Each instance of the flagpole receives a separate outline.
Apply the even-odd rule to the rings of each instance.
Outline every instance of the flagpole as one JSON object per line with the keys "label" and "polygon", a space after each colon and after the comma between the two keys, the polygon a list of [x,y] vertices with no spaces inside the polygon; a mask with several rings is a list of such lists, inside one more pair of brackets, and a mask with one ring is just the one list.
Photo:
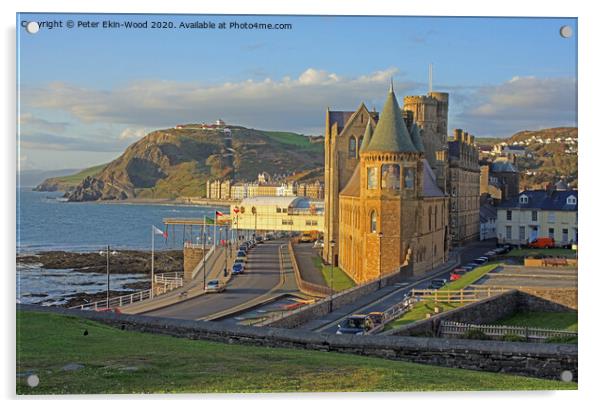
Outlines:
{"label": "flagpole", "polygon": [[154,237],[155,233],[154,228],[154,224],[151,228],[151,237],[152,235],[151,243],[152,241],[151,250],[151,296],[150,294],[151,299],[154,298]]}
{"label": "flagpole", "polygon": [[214,220],[213,224],[214,230],[214,240],[213,244],[214,248],[217,248],[217,214],[215,211],[214,216]]}

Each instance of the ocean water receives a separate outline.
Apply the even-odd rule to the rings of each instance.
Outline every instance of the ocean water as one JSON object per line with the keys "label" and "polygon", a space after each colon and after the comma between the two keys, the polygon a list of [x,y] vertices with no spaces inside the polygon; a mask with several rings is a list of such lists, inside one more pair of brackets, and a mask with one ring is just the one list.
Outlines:
{"label": "ocean water", "polygon": [[[28,254],[51,250],[61,250],[77,252],[89,252],[103,250],[108,245],[117,250],[122,249],[151,250],[151,225],[164,230],[163,218],[201,218],[205,216],[213,218],[216,208],[186,205],[107,203],[69,203],[58,200],[63,194],[59,192],[35,192],[28,188],[20,188],[17,192],[17,226],[16,237],[18,254]],[[24,303],[59,304],[64,302],[64,298],[79,292],[95,293],[106,290],[106,274],[82,273],[71,270],[46,270],[37,265],[17,264],[17,300]],[[179,226],[174,233],[170,227],[168,240],[159,235],[155,235],[155,250],[180,249],[185,240],[198,240],[201,232],[197,226],[192,233],[188,229],[184,235],[183,228]],[[111,275],[111,290],[126,290],[122,285],[148,279],[146,275],[126,274],[118,275]],[[209,241],[213,233],[207,229],[205,238]],[[226,208],[218,208],[223,212],[227,212]]]}

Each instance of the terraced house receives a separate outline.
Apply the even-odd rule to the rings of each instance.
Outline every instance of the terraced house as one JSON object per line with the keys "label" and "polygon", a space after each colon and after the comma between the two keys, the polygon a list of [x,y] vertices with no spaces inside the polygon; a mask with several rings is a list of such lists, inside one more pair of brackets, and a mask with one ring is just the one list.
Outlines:
{"label": "terraced house", "polygon": [[547,190],[529,190],[521,192],[518,196],[504,201],[498,206],[497,221],[496,229],[499,242],[519,245],[523,245],[540,237],[550,237],[554,239],[557,247],[578,243],[578,190],[559,190],[553,187]]}

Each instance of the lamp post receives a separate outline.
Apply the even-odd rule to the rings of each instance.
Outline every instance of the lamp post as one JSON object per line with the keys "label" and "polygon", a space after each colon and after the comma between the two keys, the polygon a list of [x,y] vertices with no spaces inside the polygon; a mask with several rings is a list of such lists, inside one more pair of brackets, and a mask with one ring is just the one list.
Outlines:
{"label": "lamp post", "polygon": [[376,235],[378,236],[379,244],[379,290],[382,286],[382,242],[383,234],[384,233],[380,232]]}
{"label": "lamp post", "polygon": [[106,255],[106,262],[107,284],[107,290],[106,303],[106,307],[109,308],[110,294],[110,263],[109,259],[110,255],[117,255],[117,251],[111,251],[110,247],[108,244],[107,247],[106,251],[99,251],[99,255],[104,256],[102,255]]}
{"label": "lamp post", "polygon": [[330,289],[330,296],[329,311],[332,312],[333,310],[333,282],[334,262],[334,256],[333,252],[335,244],[335,240],[331,240],[329,243],[331,248],[331,258]]}

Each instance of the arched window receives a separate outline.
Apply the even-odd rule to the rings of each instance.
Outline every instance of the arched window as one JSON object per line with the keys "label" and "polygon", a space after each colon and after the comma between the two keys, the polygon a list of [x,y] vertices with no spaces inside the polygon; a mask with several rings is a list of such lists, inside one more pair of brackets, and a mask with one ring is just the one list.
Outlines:
{"label": "arched window", "polygon": [[351,158],[356,158],[357,142],[355,137],[353,136],[351,136],[349,140],[348,151],[348,157]]}
{"label": "arched window", "polygon": [[363,141],[363,136],[360,136],[358,140],[358,145],[357,147],[358,155],[359,157],[359,152],[361,149],[361,148]]}
{"label": "arched window", "polygon": [[434,225],[436,229],[437,227],[437,222],[438,208],[439,207],[435,206],[434,217]]}
{"label": "arched window", "polygon": [[377,214],[375,210],[372,210],[370,214],[370,232],[372,233],[376,233],[377,231]]}

